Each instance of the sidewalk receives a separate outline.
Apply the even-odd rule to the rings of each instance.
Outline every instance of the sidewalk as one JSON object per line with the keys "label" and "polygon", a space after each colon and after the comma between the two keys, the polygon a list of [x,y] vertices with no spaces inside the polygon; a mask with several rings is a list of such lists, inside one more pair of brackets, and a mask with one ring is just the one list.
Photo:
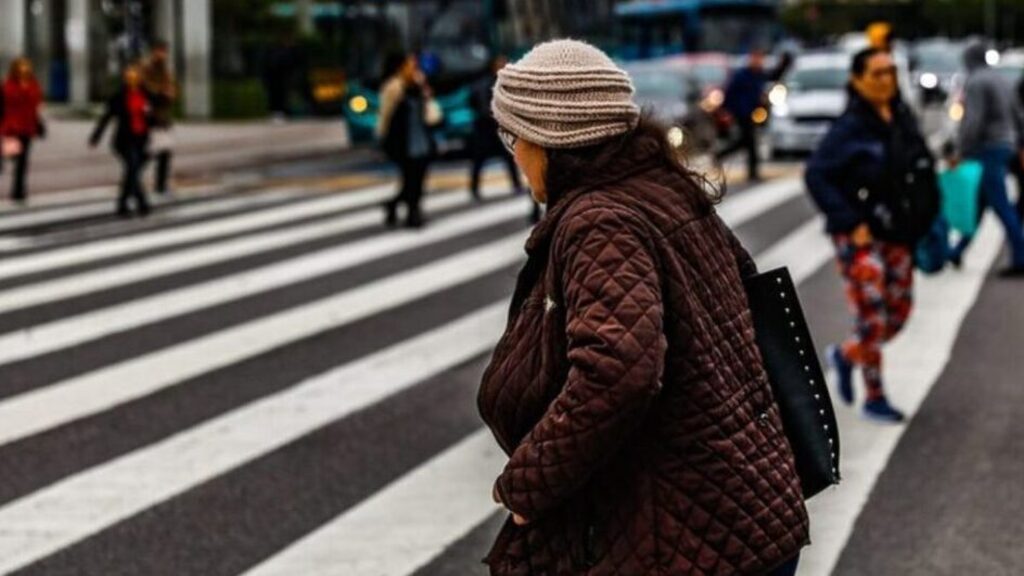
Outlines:
{"label": "sidewalk", "polygon": [[[173,167],[175,180],[200,180],[225,170],[260,165],[270,162],[340,153],[349,148],[347,128],[340,118],[289,122],[277,124],[266,121],[201,123],[178,123],[175,128],[176,147]],[[120,177],[120,167],[109,146],[110,129],[102,144],[93,150],[87,145],[94,123],[87,120],[50,118],[47,139],[34,141],[28,185],[30,195],[53,191],[116,184]],[[7,192],[9,177],[6,170],[0,188],[0,194]]]}

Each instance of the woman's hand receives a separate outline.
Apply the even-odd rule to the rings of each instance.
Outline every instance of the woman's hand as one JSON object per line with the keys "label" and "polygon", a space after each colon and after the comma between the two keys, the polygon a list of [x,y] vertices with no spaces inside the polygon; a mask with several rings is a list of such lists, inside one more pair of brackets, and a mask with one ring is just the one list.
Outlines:
{"label": "woman's hand", "polygon": [[854,229],[850,237],[852,244],[858,248],[862,248],[870,245],[873,241],[873,237],[867,224],[862,224]]}
{"label": "woman's hand", "polygon": [[[529,522],[525,518],[513,512],[512,511],[513,520],[514,524],[518,526],[526,526]],[[500,498],[500,495],[497,489],[497,485],[495,485],[492,490],[492,498],[494,502],[504,507],[504,505]]]}

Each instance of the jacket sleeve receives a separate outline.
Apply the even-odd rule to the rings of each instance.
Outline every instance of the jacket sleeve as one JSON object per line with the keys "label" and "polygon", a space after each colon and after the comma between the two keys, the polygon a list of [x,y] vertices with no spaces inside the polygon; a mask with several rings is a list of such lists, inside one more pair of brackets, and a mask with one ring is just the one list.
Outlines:
{"label": "jacket sleeve", "polygon": [[402,97],[404,90],[403,86],[400,81],[392,79],[385,83],[379,96],[379,106],[377,123],[375,132],[378,139],[383,139],[387,133],[394,111]]}
{"label": "jacket sleeve", "polygon": [[967,82],[965,89],[964,102],[964,113],[958,131],[958,145],[961,155],[967,155],[977,150],[983,137],[985,118],[985,111],[987,107],[986,96],[986,85],[982,82],[976,80]]}
{"label": "jacket sleeve", "polygon": [[529,434],[519,444],[496,483],[497,494],[507,508],[527,519],[536,519],[573,495],[616,452],[629,435],[641,423],[653,397],[660,391],[666,345],[662,324],[663,309],[659,276],[645,230],[628,214],[609,208],[590,208],[568,221],[561,240],[556,239],[556,251],[565,253],[562,275],[564,304],[565,308],[569,369],[564,387]]}
{"label": "jacket sleeve", "polygon": [[815,203],[827,218],[830,230],[846,232],[855,228],[863,222],[863,217],[847,198],[840,183],[847,177],[850,158],[848,142],[849,135],[841,127],[834,125],[808,161],[805,173],[805,183]]}
{"label": "jacket sleeve", "polygon": [[727,235],[731,251],[735,259],[742,280],[758,274],[758,268],[754,260],[736,236],[734,232],[722,221],[722,225]]}

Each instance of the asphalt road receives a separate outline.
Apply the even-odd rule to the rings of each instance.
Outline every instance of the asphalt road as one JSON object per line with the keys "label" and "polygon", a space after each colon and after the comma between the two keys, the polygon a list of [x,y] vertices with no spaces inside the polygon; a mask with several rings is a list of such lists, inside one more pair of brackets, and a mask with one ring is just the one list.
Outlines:
{"label": "asphalt road", "polygon": [[[489,487],[504,461],[476,415],[477,382],[501,329],[528,227],[529,200],[510,195],[502,173],[491,173],[486,202],[474,205],[463,188],[464,176],[440,171],[427,204],[431,224],[420,232],[384,230],[378,204],[391,194],[391,184],[357,180],[289,183],[243,191],[204,188],[164,202],[151,219],[118,221],[101,212],[112,201],[98,193],[57,195],[26,211],[0,209],[0,574],[47,575],[483,575],[480,563],[503,517],[490,501]],[[1022,571],[1022,478],[1020,342],[1024,342],[1022,284],[996,280],[989,269],[999,255],[1001,232],[988,222],[963,270],[918,280],[918,308],[905,335],[892,345],[886,367],[893,399],[913,415],[907,426],[887,427],[860,421],[854,408],[838,406],[843,439],[843,485],[811,501],[814,544],[803,553],[802,575],[1016,575]],[[795,274],[819,350],[842,337],[850,325],[829,244],[792,168],[772,166],[776,178],[753,187],[736,186],[719,209],[763,267],[789,265]]]}

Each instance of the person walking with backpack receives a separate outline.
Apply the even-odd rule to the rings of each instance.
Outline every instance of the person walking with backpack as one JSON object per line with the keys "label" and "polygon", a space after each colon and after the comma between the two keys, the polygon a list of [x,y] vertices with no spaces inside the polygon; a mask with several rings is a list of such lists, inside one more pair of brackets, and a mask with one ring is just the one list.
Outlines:
{"label": "person walking with backpack", "polygon": [[843,344],[830,347],[826,355],[836,374],[840,397],[849,405],[854,401],[853,369],[860,366],[867,389],[863,415],[880,422],[902,422],[905,415],[889,403],[883,385],[882,346],[902,330],[911,312],[913,301],[913,247],[931,228],[939,213],[939,195],[934,161],[911,110],[897,97],[896,70],[891,54],[879,48],[867,48],[852,57],[848,107],[833,125],[807,164],[805,182],[815,202],[825,216],[827,233],[831,234],[850,306],[855,315],[855,330]]}
{"label": "person walking with backpack", "polygon": [[401,202],[407,206],[406,227],[421,228],[425,222],[422,215],[421,204],[428,167],[437,150],[430,129],[442,121],[440,108],[433,99],[432,91],[419,67],[416,54],[391,55],[386,64],[386,73],[388,78],[382,86],[380,94],[380,107],[376,134],[389,158],[399,166],[401,174],[401,183],[399,191],[394,198],[384,204],[386,226],[392,227],[397,224],[397,207]]}
{"label": "person walking with backpack", "polygon": [[128,65],[122,75],[122,86],[108,101],[103,115],[98,121],[90,139],[90,145],[95,148],[100,142],[107,127],[112,120],[116,122],[116,128],[111,143],[114,153],[122,161],[123,173],[117,205],[117,216],[128,217],[132,214],[128,201],[134,200],[138,214],[143,217],[149,215],[150,209],[141,179],[143,169],[148,158],[147,150],[150,133],[152,108],[150,96],[143,87],[140,68],[135,65]]}
{"label": "person walking with backpack", "polygon": [[[1000,272],[1000,276],[1007,278],[1024,278],[1024,226],[1009,197],[1006,185],[1007,169],[1016,152],[1016,146],[1024,131],[1013,85],[999,73],[991,68],[986,60],[987,47],[981,43],[974,43],[966,49],[963,58],[968,74],[964,90],[964,113],[958,133],[959,156],[977,161],[982,165],[981,192],[982,206],[992,208],[1004,227],[1007,241],[1011,250],[1011,264]],[[973,238],[966,235],[952,251],[951,260],[959,265]],[[955,164],[959,159],[954,157],[950,163]]]}
{"label": "person walking with backpack", "polygon": [[549,208],[526,242],[527,262],[518,277],[506,329],[481,380],[479,411],[509,459],[493,486],[493,498],[510,513],[485,561],[493,576],[611,574],[622,576],[718,574],[792,576],[800,550],[808,543],[808,518],[793,456],[757,345],[743,278],[757,273],[753,261],[714,210],[714,200],[666,138],[666,127],[641,117],[630,76],[597,48],[578,41],[560,40],[541,44],[499,72],[492,109],[503,139],[526,176],[534,198]]}
{"label": "person walking with backpack", "polygon": [[0,138],[7,139],[7,144],[12,145],[18,150],[13,156],[14,170],[11,191],[11,199],[21,204],[27,200],[27,187],[26,183],[32,143],[35,138],[45,136],[45,125],[40,114],[43,97],[42,91],[35,77],[30,60],[22,57],[14,60],[11,64],[6,78],[0,89]]}

